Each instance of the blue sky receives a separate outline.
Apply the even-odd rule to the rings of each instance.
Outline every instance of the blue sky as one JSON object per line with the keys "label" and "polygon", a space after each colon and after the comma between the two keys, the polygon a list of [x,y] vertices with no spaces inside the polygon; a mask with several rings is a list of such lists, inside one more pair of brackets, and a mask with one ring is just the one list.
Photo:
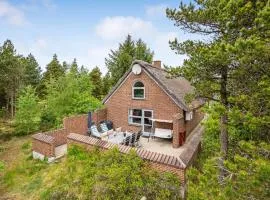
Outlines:
{"label": "blue sky", "polygon": [[159,60],[168,65],[179,65],[183,62],[184,56],[176,55],[169,47],[168,41],[176,37],[180,40],[193,39],[198,38],[194,35],[188,34],[173,26],[173,22],[165,17],[165,7],[177,8],[179,4],[180,0],[152,1],[148,0],[126,1],[85,0],[81,1],[69,0],[0,0],[0,41],[2,44],[4,40],[11,39],[19,53],[25,55],[32,53],[36,58],[43,70],[52,58],[52,54],[56,53],[60,61],[72,62],[73,58],[77,58],[78,64],[87,66],[90,69],[96,66],[100,67],[103,73],[106,69],[104,61],[111,49],[116,49],[119,43],[123,41],[125,37],[128,33],[132,35],[134,39],[142,38],[155,53],[154,59]]}

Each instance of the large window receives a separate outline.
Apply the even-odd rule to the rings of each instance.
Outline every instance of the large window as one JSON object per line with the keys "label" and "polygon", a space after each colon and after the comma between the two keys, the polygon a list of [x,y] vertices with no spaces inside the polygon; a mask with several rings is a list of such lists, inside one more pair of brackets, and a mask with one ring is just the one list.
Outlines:
{"label": "large window", "polygon": [[152,110],[138,109],[129,109],[129,113],[128,118],[129,124],[140,125],[142,126],[144,132],[150,132],[150,131],[152,127],[152,122],[153,112]]}
{"label": "large window", "polygon": [[135,99],[144,99],[145,97],[145,88],[143,83],[139,81],[138,81],[133,85],[132,92],[132,98]]}

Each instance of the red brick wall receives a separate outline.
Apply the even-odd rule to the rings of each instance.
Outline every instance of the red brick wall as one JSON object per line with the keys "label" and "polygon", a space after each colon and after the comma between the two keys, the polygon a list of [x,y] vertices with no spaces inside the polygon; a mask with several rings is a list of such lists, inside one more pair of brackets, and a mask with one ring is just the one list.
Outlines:
{"label": "red brick wall", "polygon": [[183,133],[184,132],[186,127],[185,128],[185,123],[183,115],[181,113],[177,113],[179,114],[174,115],[173,124],[173,147],[176,148],[177,148],[183,144],[180,144],[180,133]]}
{"label": "red brick wall", "polygon": [[84,135],[87,135],[88,125],[88,115],[86,114],[82,115],[80,115],[68,117],[64,118],[63,122],[64,126],[65,130],[66,128],[67,133],[76,133]]}
{"label": "red brick wall", "polygon": [[53,143],[48,143],[35,139],[33,139],[32,143],[32,147],[33,151],[40,153],[48,157],[50,157],[54,156],[54,149],[55,147]]}
{"label": "red brick wall", "polygon": [[105,107],[104,109],[100,109],[95,111],[95,112],[92,113],[92,121],[96,123],[94,124],[98,124],[102,121],[107,119],[107,110]]}
{"label": "red brick wall", "polygon": [[186,179],[185,174],[185,169],[177,169],[170,166],[165,165],[157,163],[150,162],[151,167],[152,167],[157,170],[161,172],[170,172],[174,174],[179,177],[179,178],[181,182],[181,183],[185,183]]}
{"label": "red brick wall", "polygon": [[155,123],[154,127],[157,128],[169,129],[173,130],[173,123],[158,122],[155,122]]}
{"label": "red brick wall", "polygon": [[56,129],[58,130],[54,130],[47,132],[43,133],[49,135],[55,138],[55,146],[59,146],[67,143],[67,135],[68,133],[66,129]]}
{"label": "red brick wall", "polygon": [[190,134],[193,129],[197,126],[202,119],[203,119],[204,115],[199,108],[193,111],[193,119],[190,121],[186,121],[186,137]]}
{"label": "red brick wall", "polygon": [[[116,91],[105,104],[107,109],[107,119],[113,121],[114,125],[114,128],[118,127],[122,127],[124,130],[137,131],[140,127],[132,125],[129,125],[128,120],[128,109],[148,109],[153,110],[153,117],[158,119],[171,120],[173,119],[173,115],[182,111],[160,87],[143,71],[140,75],[134,75],[132,72],[127,79]],[[145,100],[132,100],[132,85],[137,81],[143,81],[145,88]]]}

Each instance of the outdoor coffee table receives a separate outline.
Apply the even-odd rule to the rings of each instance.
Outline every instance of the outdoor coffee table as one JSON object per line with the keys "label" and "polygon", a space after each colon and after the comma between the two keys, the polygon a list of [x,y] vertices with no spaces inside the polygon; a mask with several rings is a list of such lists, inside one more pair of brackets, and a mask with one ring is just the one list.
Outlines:
{"label": "outdoor coffee table", "polygon": [[114,132],[113,134],[108,137],[108,142],[114,143],[117,144],[121,144],[123,141],[127,136],[131,136],[133,134],[129,132],[126,132],[126,136],[124,136],[124,132]]}

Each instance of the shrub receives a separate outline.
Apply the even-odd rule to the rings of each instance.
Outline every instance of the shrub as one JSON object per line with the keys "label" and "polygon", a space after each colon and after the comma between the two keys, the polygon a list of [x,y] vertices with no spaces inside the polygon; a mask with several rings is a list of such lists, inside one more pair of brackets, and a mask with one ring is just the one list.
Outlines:
{"label": "shrub", "polygon": [[180,199],[180,186],[179,179],[170,173],[159,173],[151,168],[140,158],[139,158],[134,151],[129,154],[121,154],[118,149],[115,149],[104,152],[105,151],[100,152],[98,148],[91,152],[87,152],[83,149],[74,145],[73,147],[69,148],[68,157],[63,170],[55,177],[50,187],[45,189],[41,194],[41,198],[46,199],[67,199],[123,199],[127,200],[140,199],[145,195],[149,200],[154,199]]}
{"label": "shrub", "polygon": [[17,106],[17,110],[15,118],[16,133],[20,135],[32,133],[38,130],[39,128],[40,121],[40,117],[41,113],[38,101],[38,97],[36,96],[35,91],[31,86],[28,86],[22,90],[18,99]]}

